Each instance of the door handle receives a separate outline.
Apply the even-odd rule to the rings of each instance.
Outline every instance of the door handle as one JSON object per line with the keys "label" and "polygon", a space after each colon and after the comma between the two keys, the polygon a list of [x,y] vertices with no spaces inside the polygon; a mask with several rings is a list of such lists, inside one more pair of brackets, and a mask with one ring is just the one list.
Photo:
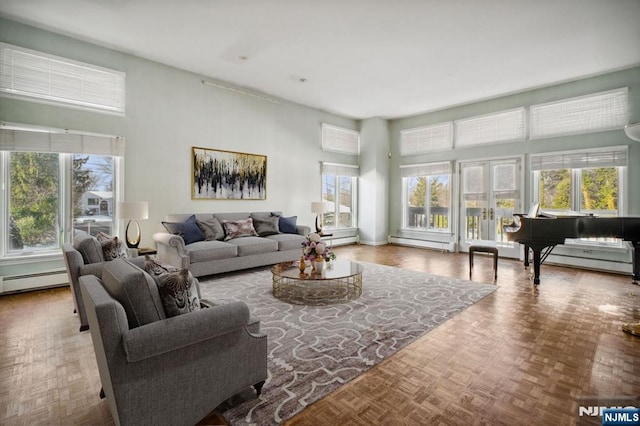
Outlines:
{"label": "door handle", "polygon": [[489,212],[489,216],[490,220],[494,220],[495,213],[493,208],[490,208]]}
{"label": "door handle", "polygon": [[482,219],[485,220],[486,220],[487,216],[487,213],[486,208],[482,208]]}

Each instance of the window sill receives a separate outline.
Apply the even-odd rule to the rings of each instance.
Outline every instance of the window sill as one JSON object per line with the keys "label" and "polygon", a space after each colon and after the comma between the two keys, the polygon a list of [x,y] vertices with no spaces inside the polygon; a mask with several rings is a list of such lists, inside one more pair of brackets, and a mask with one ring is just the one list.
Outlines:
{"label": "window sill", "polygon": [[6,255],[0,259],[0,265],[6,266],[26,264],[31,264],[41,262],[46,262],[60,260],[62,259],[62,254],[60,250],[56,250],[39,253],[37,252],[24,252],[17,254]]}

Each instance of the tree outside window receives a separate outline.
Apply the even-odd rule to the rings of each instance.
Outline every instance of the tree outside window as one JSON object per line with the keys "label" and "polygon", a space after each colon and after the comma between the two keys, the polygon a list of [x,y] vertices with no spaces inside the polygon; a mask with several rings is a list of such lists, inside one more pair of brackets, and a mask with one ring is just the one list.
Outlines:
{"label": "tree outside window", "polygon": [[[8,210],[9,214],[7,226],[9,236],[8,249],[10,253],[29,251],[39,252],[58,248],[62,239],[62,231],[65,227],[64,210],[71,212],[73,227],[95,234],[100,231],[111,234],[113,230],[113,207],[114,158],[109,156],[28,152],[7,152],[9,169]],[[87,219],[87,208],[97,203],[98,216]],[[71,192],[71,208],[66,210],[60,201],[64,199],[64,194]],[[65,169],[72,174],[71,188],[66,187],[63,177]],[[88,196],[93,191],[100,197]]]}

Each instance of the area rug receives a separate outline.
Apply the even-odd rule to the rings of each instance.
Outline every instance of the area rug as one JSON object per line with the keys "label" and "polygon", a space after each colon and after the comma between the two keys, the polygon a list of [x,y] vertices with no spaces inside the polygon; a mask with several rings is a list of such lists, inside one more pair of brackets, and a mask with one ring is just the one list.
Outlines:
{"label": "area rug", "polygon": [[272,278],[269,268],[204,279],[200,282],[203,299],[240,300],[246,302],[252,313],[261,319],[261,331],[268,335],[268,378],[258,399],[251,390],[234,398],[218,409],[231,425],[253,424],[262,425],[274,425],[282,422],[362,373],[427,332],[494,291],[496,286],[362,262],[364,266],[362,296],[357,300],[343,304],[324,306],[306,306],[287,304],[272,296]]}

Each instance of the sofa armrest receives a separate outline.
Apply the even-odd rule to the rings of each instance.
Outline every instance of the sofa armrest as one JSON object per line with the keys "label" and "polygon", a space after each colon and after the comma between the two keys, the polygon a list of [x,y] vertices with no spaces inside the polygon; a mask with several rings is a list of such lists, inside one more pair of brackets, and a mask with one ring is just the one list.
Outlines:
{"label": "sofa armrest", "polygon": [[303,225],[296,225],[297,233],[301,235],[306,236],[311,232],[311,228],[309,226]]}
{"label": "sofa armrest", "polygon": [[185,242],[181,236],[164,232],[158,232],[153,235],[153,238],[157,246],[157,256],[160,261],[167,263],[180,268],[189,268],[190,262],[190,258],[185,251]]}
{"label": "sofa armrest", "polygon": [[167,353],[223,335],[233,331],[240,330],[249,324],[249,310],[245,302],[233,302],[228,304],[213,307],[151,323],[129,330],[123,334],[123,345],[129,362],[136,362]]}

